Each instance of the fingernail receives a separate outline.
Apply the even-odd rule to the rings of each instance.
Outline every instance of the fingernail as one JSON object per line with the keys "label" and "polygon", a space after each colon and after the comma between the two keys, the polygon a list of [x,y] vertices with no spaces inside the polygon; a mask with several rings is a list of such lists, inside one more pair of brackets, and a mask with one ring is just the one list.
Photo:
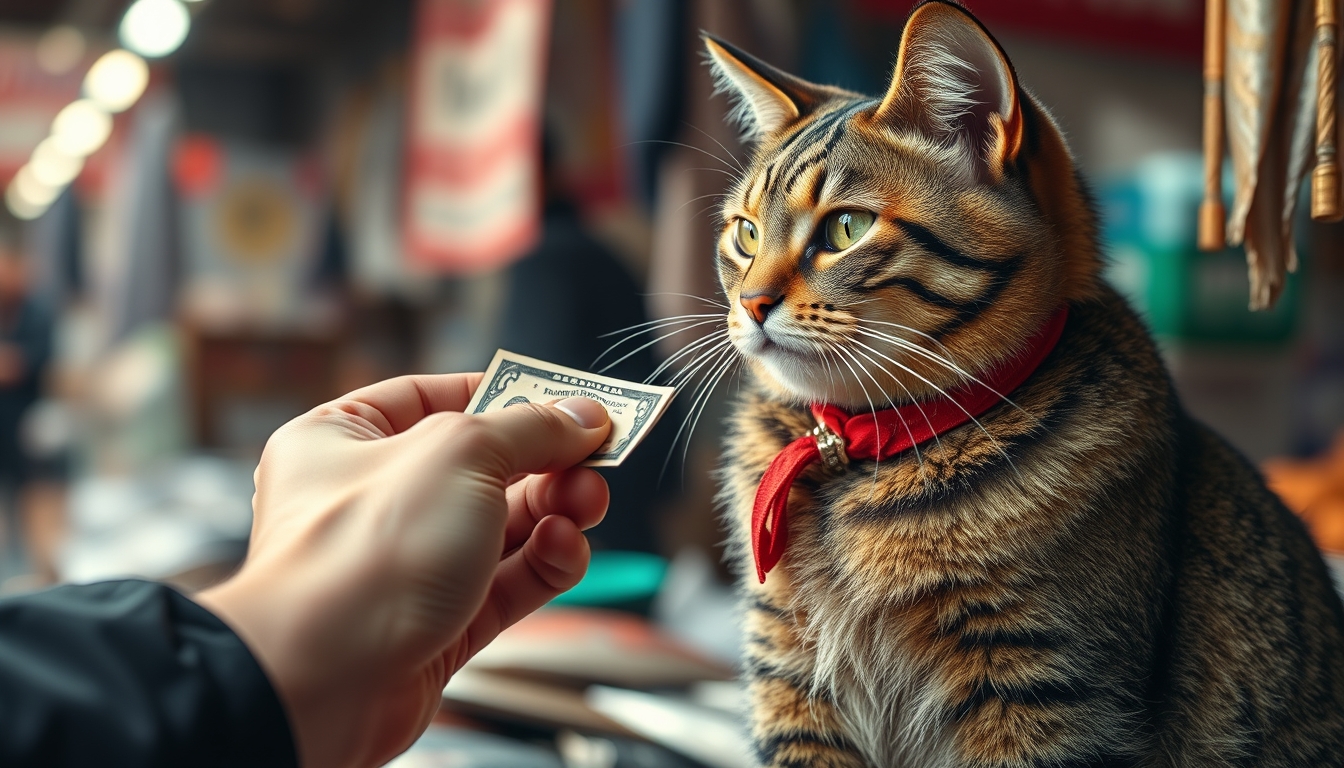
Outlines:
{"label": "fingernail", "polygon": [[592,429],[605,425],[609,419],[603,406],[595,401],[584,397],[570,397],[555,404],[556,408],[563,411],[584,429]]}

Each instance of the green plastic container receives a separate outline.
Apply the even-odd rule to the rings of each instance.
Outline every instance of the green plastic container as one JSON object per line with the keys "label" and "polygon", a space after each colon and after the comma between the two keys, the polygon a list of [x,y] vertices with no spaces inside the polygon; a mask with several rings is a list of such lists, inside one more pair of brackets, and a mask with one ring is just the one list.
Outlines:
{"label": "green plastic container", "polygon": [[[1131,175],[1105,187],[1102,197],[1105,238],[1109,259],[1106,277],[1135,306],[1156,336],[1176,341],[1233,344],[1277,345],[1290,339],[1296,331],[1305,260],[1299,248],[1299,272],[1289,275],[1284,291],[1273,311],[1249,311],[1249,282],[1244,250],[1240,247],[1205,253],[1197,248],[1197,215],[1202,193],[1202,160],[1198,154],[1157,154],[1141,163]],[[1231,190],[1230,174],[1223,187]]]}
{"label": "green plastic container", "polygon": [[593,607],[623,610],[646,615],[663,582],[668,564],[664,558],[647,553],[620,551],[594,551],[592,555],[588,571],[578,585],[551,601],[551,605]]}

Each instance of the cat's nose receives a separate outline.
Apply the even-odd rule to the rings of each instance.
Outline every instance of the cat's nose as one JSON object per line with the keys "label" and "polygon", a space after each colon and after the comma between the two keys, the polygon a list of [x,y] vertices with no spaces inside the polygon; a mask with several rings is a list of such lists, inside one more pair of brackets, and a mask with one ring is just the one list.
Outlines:
{"label": "cat's nose", "polygon": [[739,298],[741,304],[759,325],[764,325],[768,314],[773,307],[777,306],[782,296],[778,294],[765,292],[749,295],[744,295]]}

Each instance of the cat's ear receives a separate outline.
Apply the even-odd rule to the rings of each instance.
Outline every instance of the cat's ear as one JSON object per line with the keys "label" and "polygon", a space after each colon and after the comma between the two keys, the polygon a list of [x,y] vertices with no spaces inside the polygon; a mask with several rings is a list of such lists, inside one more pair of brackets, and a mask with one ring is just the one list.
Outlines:
{"label": "cat's ear", "polygon": [[1023,142],[1023,119],[1019,92],[1013,67],[997,42],[968,11],[951,3],[934,0],[916,7],[906,22],[891,85],[876,113],[877,117],[911,125],[938,140],[958,144],[973,155],[977,169],[996,181],[1016,158]]}
{"label": "cat's ear", "polygon": [[775,68],[727,42],[706,33],[702,35],[718,92],[728,92],[734,99],[734,109],[728,118],[740,126],[746,139],[758,139],[791,124],[807,114],[824,98],[823,89]]}

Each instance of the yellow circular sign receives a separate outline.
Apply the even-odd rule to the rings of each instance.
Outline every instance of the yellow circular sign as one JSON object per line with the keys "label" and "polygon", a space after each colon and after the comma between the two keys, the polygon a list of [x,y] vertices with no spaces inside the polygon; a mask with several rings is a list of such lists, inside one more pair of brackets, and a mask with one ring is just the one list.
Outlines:
{"label": "yellow circular sign", "polygon": [[282,256],[295,231],[297,215],[292,195],[278,183],[266,177],[256,176],[238,180],[224,189],[216,214],[217,229],[228,256],[242,262],[256,265],[273,261]]}

